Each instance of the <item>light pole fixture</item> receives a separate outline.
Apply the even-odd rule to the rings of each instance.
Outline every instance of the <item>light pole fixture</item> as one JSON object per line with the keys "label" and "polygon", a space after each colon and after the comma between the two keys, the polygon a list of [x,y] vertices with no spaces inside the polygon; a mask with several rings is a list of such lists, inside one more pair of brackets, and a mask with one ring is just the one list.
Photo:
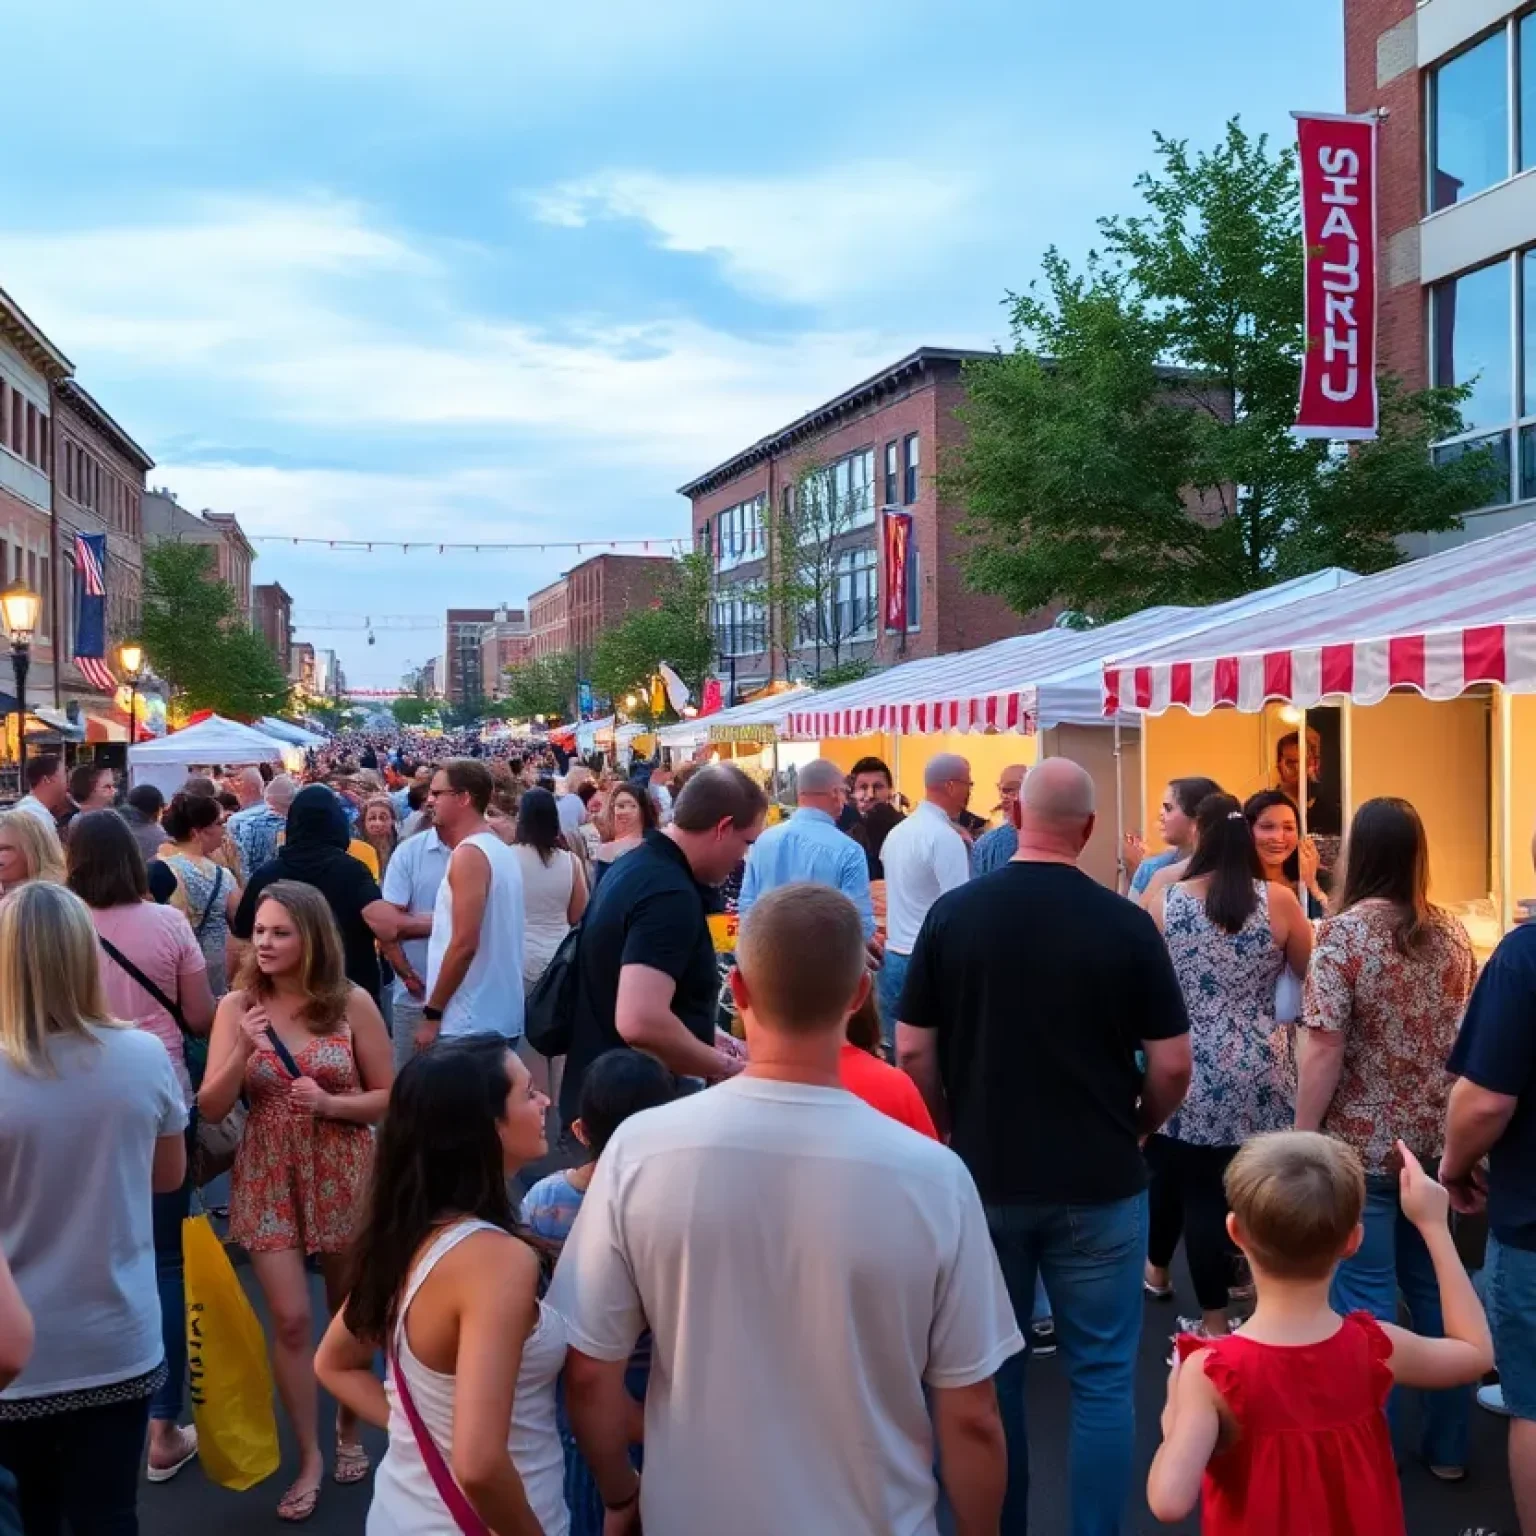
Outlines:
{"label": "light pole fixture", "polygon": [[136,742],[137,735],[136,704],[139,685],[143,678],[144,658],[142,646],[134,642],[124,642],[119,649],[120,662],[129,682],[130,692],[128,741],[130,746]]}
{"label": "light pole fixture", "polygon": [[24,765],[26,755],[25,724],[27,710],[25,689],[30,663],[30,647],[39,622],[42,598],[19,580],[0,592],[0,614],[11,639],[13,672],[15,681],[18,715],[18,761]]}

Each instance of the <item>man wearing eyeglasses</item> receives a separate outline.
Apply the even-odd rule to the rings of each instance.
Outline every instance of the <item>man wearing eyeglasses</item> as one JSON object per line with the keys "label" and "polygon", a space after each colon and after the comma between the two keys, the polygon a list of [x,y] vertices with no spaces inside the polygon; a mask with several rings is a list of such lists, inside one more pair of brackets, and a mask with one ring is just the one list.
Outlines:
{"label": "man wearing eyeglasses", "polygon": [[1010,862],[1017,851],[1018,835],[1013,820],[1013,814],[1027,770],[1024,765],[1010,765],[1001,772],[997,786],[1002,823],[979,837],[971,850],[971,873],[973,878],[993,872]]}
{"label": "man wearing eyeglasses", "polygon": [[926,799],[886,837],[881,852],[887,885],[887,941],[884,965],[879,973],[878,999],[886,1040],[892,1040],[907,964],[929,908],[944,893],[966,882],[970,874],[969,850],[954,821],[967,807],[973,786],[970,763],[958,755],[940,754],[928,762],[924,775]]}

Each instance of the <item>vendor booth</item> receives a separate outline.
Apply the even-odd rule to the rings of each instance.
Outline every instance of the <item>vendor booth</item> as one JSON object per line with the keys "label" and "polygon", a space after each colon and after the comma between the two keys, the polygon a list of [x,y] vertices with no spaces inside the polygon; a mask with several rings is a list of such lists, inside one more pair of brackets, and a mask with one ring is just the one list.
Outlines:
{"label": "vendor booth", "polygon": [[149,783],[160,789],[168,798],[178,790],[189,775],[200,770],[283,762],[284,745],[257,730],[212,714],[196,724],[154,740],[130,746],[127,753],[130,779],[133,784]]}
{"label": "vendor booth", "polygon": [[1239,797],[1274,783],[1280,738],[1304,730],[1318,804],[1338,807],[1341,831],[1356,807],[1373,796],[1399,795],[1416,805],[1429,835],[1432,898],[1462,915],[1480,952],[1486,952],[1514,918],[1517,901],[1536,892],[1527,848],[1536,813],[1536,525],[1528,525],[1362,579],[1345,591],[1315,596],[1171,643],[1120,651],[1103,668],[1103,707],[1107,715],[1129,710],[1144,716],[1139,822],[1149,825],[1154,799],[1171,776],[1206,773]]}
{"label": "vendor booth", "polygon": [[849,768],[858,757],[875,754],[891,765],[900,792],[914,802],[922,797],[923,770],[932,756],[952,751],[968,758],[976,786],[972,808],[982,815],[992,810],[998,774],[1009,764],[1032,764],[1043,756],[1068,756],[1088,769],[1096,781],[1100,818],[1082,866],[1103,884],[1114,885],[1118,877],[1123,796],[1128,806],[1141,781],[1136,715],[1107,719],[1102,709],[1101,677],[1104,658],[1124,648],[1194,635],[1244,615],[1256,615],[1306,598],[1334,593],[1357,579],[1349,572],[1331,569],[1205,608],[1156,607],[1109,624],[1083,629],[1064,628],[1013,637],[972,651],[911,662],[853,684],[813,696],[788,714],[783,733],[819,742],[821,752]]}
{"label": "vendor booth", "polygon": [[687,719],[657,731],[657,743],[676,757],[705,754],[723,761],[733,761],[764,785],[775,799],[792,802],[796,770],[819,755],[815,743],[784,741],[782,730],[784,719],[796,703],[814,696],[808,687],[781,687],[777,690],[715,714]]}

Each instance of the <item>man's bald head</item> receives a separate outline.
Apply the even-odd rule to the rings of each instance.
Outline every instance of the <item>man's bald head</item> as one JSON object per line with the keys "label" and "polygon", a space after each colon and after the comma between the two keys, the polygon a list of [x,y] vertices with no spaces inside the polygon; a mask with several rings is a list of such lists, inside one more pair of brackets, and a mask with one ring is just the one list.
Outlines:
{"label": "man's bald head", "polygon": [[1032,769],[1025,779],[1020,796],[1018,817],[1021,844],[1066,852],[1075,858],[1086,844],[1092,831],[1095,811],[1095,787],[1092,778],[1082,766],[1068,758],[1049,758]]}
{"label": "man's bald head", "polygon": [[943,753],[931,758],[924,769],[924,781],[927,798],[953,819],[967,808],[971,791],[971,768],[967,759],[957,754]]}
{"label": "man's bald head", "polygon": [[843,771],[836,763],[826,759],[815,759],[799,770],[797,778],[797,792],[802,796],[809,794],[819,796],[834,792],[841,794],[845,786]]}

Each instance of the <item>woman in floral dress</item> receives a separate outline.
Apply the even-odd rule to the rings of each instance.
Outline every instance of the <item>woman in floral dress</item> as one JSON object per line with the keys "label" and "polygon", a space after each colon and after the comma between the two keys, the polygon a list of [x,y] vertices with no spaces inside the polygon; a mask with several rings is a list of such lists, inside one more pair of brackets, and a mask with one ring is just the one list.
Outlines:
{"label": "woman in floral dress", "polygon": [[[222,1119],[244,1089],[251,1109],[232,1174],[229,1237],[248,1250],[273,1323],[272,1355],[277,1386],[301,1449],[300,1475],[278,1505],[279,1518],[299,1522],[314,1513],[323,1472],[305,1255],[319,1255],[331,1312],[344,1300],[344,1258],[366,1190],[373,1150],[372,1126],[384,1116],[392,1074],[391,1046],[378,1007],[364,990],[345,979],[340,935],[324,897],[311,886],[283,880],[266,887],[255,914],[251,952],[236,988],[219,1005],[198,1105],[206,1118]],[[358,1482],[369,1472],[352,1414],[338,1412],[335,1481]]]}
{"label": "woman in floral dress", "polygon": [[[1227,1307],[1235,1253],[1225,1230],[1224,1171],[1245,1140],[1260,1133],[1289,1128],[1293,1119],[1294,1078],[1288,1026],[1275,1022],[1275,987],[1286,965],[1299,977],[1305,974],[1312,947],[1312,930],[1293,892],[1265,880],[1248,822],[1236,798],[1213,794],[1200,804],[1197,848],[1180,880],[1155,893],[1150,910],[1167,943],[1189,1014],[1193,1074],[1188,1096],[1160,1135],[1148,1139],[1147,1156],[1160,1178],[1170,1178],[1181,1190],[1186,1252],[1202,1317],[1198,1326],[1214,1337],[1228,1332]],[[1177,1234],[1173,1234],[1166,1253],[1148,1252],[1151,1265],[1166,1269]]]}

